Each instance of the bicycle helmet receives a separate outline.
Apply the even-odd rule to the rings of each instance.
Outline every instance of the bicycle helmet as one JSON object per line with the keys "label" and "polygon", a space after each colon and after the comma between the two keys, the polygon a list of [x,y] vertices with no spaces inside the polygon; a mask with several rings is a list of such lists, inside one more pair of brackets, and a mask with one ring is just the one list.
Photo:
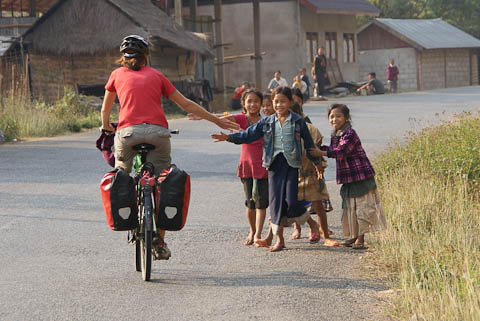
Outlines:
{"label": "bicycle helmet", "polygon": [[140,36],[136,35],[129,35],[122,40],[120,47],[120,51],[125,58],[133,58],[141,56],[147,56],[149,53],[149,44],[147,40]]}

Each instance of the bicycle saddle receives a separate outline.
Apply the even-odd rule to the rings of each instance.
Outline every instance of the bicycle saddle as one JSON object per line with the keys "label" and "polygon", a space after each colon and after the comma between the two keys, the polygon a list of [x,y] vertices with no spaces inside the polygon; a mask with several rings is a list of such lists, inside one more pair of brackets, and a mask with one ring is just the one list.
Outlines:
{"label": "bicycle saddle", "polygon": [[137,151],[144,150],[154,150],[155,148],[155,146],[150,144],[144,143],[139,143],[141,144],[134,145],[132,148],[132,149]]}

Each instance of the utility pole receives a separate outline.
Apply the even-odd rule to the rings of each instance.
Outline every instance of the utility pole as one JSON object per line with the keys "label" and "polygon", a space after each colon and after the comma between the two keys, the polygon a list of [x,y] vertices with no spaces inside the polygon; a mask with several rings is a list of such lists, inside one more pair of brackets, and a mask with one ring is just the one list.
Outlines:
{"label": "utility pole", "polygon": [[191,31],[197,32],[197,27],[196,25],[197,23],[196,19],[197,14],[198,4],[197,0],[190,0],[190,19],[192,23],[192,27]]}
{"label": "utility pole", "polygon": [[29,0],[29,13],[30,17],[36,17],[36,0]]}
{"label": "utility pole", "polygon": [[260,0],[253,0],[253,17],[254,39],[254,43],[255,75],[256,89],[262,91],[262,63],[261,48],[260,25]]}
{"label": "utility pole", "polygon": [[180,25],[182,25],[182,0],[174,0],[174,8],[175,22]]}
{"label": "utility pole", "polygon": [[216,85],[217,89],[223,92],[225,91],[225,83],[224,60],[224,52],[222,32],[222,4],[221,0],[214,0],[214,9],[215,31],[215,38],[216,56],[217,60],[216,64],[217,68],[217,81]]}

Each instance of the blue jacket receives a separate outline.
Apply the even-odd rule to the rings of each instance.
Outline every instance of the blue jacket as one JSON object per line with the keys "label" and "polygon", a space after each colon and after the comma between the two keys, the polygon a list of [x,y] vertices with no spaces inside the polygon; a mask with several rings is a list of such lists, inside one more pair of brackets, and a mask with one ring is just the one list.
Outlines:
{"label": "blue jacket", "polygon": [[[237,144],[249,144],[263,137],[263,167],[267,168],[271,165],[273,153],[273,138],[275,130],[275,114],[270,116],[262,118],[259,122],[249,127],[244,131],[228,135],[228,141]],[[301,162],[302,144],[302,137],[304,141],[304,146],[307,150],[316,147],[313,141],[307,126],[302,116],[291,112],[292,129],[293,127],[295,132],[294,135],[295,139],[293,152],[297,160]],[[307,157],[316,165],[320,163],[320,158],[312,157],[307,152]]]}

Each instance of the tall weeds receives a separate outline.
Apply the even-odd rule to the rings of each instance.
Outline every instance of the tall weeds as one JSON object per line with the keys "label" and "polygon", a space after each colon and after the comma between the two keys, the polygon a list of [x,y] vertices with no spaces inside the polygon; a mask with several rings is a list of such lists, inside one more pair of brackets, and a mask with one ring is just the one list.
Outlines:
{"label": "tall weeds", "polygon": [[33,137],[52,136],[68,132],[77,132],[84,128],[92,128],[101,124],[99,111],[91,106],[86,97],[77,95],[70,89],[66,88],[64,96],[53,104],[47,104],[37,101],[32,102],[28,95],[17,92],[12,92],[4,96],[0,97],[0,129],[3,131],[7,141],[10,140],[28,137]]}
{"label": "tall weeds", "polygon": [[480,170],[480,115],[467,114],[449,123],[444,123],[439,127],[427,129],[411,136],[406,144],[395,146],[378,158],[375,164],[379,189],[390,226],[389,230],[385,233],[375,236],[374,240],[377,250],[377,261],[384,267],[394,272],[394,279],[401,291],[395,300],[394,314],[402,319],[415,320],[463,320],[480,320],[480,190],[479,186]]}

